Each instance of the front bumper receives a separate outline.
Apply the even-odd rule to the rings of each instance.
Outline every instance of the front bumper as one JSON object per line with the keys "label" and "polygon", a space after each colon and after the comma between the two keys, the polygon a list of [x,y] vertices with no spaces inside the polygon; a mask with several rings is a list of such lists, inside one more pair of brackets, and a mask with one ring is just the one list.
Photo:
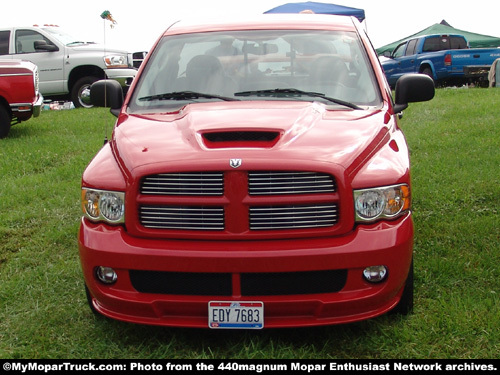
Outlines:
{"label": "front bumper", "polygon": [[39,94],[37,99],[33,106],[33,117],[37,117],[40,115],[43,104],[43,100],[44,100],[43,96],[40,94]]}
{"label": "front bumper", "polygon": [[135,77],[137,73],[137,69],[125,68],[115,68],[111,69],[106,69],[106,75],[109,79],[116,80],[124,88],[129,86],[131,82]]}
{"label": "front bumper", "polygon": [[35,101],[30,103],[14,103],[10,104],[11,109],[13,116],[21,121],[25,121],[32,117],[37,117],[40,115],[43,104],[44,97],[39,93]]}
{"label": "front bumper", "polygon": [[[263,301],[265,314],[264,326],[268,328],[308,326],[347,323],[371,318],[389,311],[399,302],[411,264],[413,241],[413,227],[412,218],[408,215],[396,221],[360,226],[349,234],[341,237],[282,241],[193,241],[153,240],[130,237],[123,228],[90,223],[83,218],[80,226],[79,245],[80,255],[85,282],[90,292],[92,304],[97,311],[106,316],[123,321],[145,324],[186,327],[208,327],[208,302],[214,300],[237,301]],[[298,294],[244,295],[242,283],[245,274],[277,275],[321,271],[344,270],[347,276],[341,290],[333,292],[325,292]],[[159,271],[173,274],[192,275],[230,273],[233,291],[222,297],[215,289],[212,296],[200,285],[203,295],[154,292],[141,293],[133,286],[130,270],[143,271]],[[365,267],[374,265],[386,265],[389,271],[389,278],[378,284],[371,284],[364,280],[362,274]],[[110,287],[98,282],[95,276],[96,266],[112,267],[118,274],[118,281]]]}
{"label": "front bumper", "polygon": [[39,117],[42,109],[43,102],[43,98],[42,94],[38,94],[38,95],[35,101],[30,103],[14,103],[10,104],[10,108],[14,116],[19,118],[23,120],[26,120],[33,116],[34,117]]}

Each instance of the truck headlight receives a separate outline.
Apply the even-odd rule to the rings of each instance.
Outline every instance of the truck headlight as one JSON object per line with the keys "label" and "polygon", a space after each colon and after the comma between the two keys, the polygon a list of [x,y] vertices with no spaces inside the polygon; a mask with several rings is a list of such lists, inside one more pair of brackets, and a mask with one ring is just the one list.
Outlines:
{"label": "truck headlight", "polygon": [[98,221],[103,221],[112,224],[120,224],[124,222],[124,215],[125,211],[124,207],[125,197],[125,193],[121,192],[100,190],[87,188],[82,188],[82,209],[85,215],[89,220],[97,222]]}
{"label": "truck headlight", "polygon": [[394,218],[409,210],[411,205],[411,197],[409,185],[404,184],[390,186],[358,190],[354,190],[354,202],[356,221],[361,222],[367,222],[379,219],[387,219]]}
{"label": "truck headlight", "polygon": [[104,62],[106,66],[108,69],[117,68],[128,68],[128,59],[126,55],[119,55],[115,54],[113,55],[108,55],[104,56]]}

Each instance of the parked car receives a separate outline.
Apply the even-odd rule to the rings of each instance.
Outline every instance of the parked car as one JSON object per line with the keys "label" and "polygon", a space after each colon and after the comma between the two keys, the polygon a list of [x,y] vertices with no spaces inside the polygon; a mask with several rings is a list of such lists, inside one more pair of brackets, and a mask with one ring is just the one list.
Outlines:
{"label": "parked car", "polygon": [[375,317],[391,310],[406,314],[413,306],[413,230],[409,157],[404,135],[398,125],[398,115],[410,102],[429,100],[434,96],[434,83],[427,75],[406,75],[398,81],[394,101],[375,52],[356,18],[314,15],[264,15],[253,19],[207,24],[179,22],[170,26],[147,56],[125,99],[119,85],[106,79],[92,84],[91,101],[98,106],[110,105],[117,118],[111,141],[102,148],[84,171],[82,179],[82,217],[79,235],[79,250],[88,301],[93,312],[128,322],[168,326],[250,329],[322,325],[352,322]]}
{"label": "parked car", "polygon": [[426,35],[408,39],[397,46],[394,51],[385,54],[386,59],[382,60],[382,65],[390,85],[394,86],[401,75],[409,73],[419,73],[428,75],[438,83],[449,84],[463,84],[471,80],[477,81],[486,80],[491,65],[500,55],[500,48],[480,48],[470,49],[467,39],[462,35],[443,35]]}
{"label": "parked car", "polygon": [[73,102],[75,107],[90,107],[89,92],[90,85],[95,81],[106,78],[117,80],[126,92],[128,85],[135,75],[137,70],[133,66],[132,55],[124,51],[114,49],[97,44],[81,41],[67,34],[58,27],[52,26],[34,27],[16,27],[0,29],[0,58],[16,58],[30,61],[38,66],[40,74],[40,91],[45,97],[68,98]]}
{"label": "parked car", "polygon": [[43,100],[43,96],[39,93],[38,84],[39,79],[37,66],[30,62],[18,60],[0,60],[0,138],[6,137],[10,131],[11,125],[30,119],[32,117],[38,117],[40,113]]}

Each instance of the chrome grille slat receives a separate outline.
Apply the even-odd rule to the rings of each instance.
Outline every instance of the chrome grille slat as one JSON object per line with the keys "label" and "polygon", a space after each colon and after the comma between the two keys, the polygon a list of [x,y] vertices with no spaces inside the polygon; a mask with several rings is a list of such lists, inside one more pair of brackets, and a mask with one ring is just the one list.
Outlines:
{"label": "chrome grille slat", "polygon": [[[320,172],[300,171],[248,171],[248,188],[249,197],[248,206],[249,229],[253,231],[266,230],[292,230],[324,228],[333,227],[339,220],[337,197],[330,195],[337,192],[336,180],[332,175]],[[143,227],[152,229],[167,230],[225,231],[225,205],[232,216],[227,220],[233,220],[236,211],[231,209],[233,192],[224,192],[224,180],[233,181],[231,172],[207,172],[186,172],[162,173],[143,177],[139,193],[150,196],[148,203],[139,207],[140,222]],[[180,205],[175,203],[179,196],[193,196],[199,203],[203,197],[213,197],[215,206],[204,206],[205,202],[197,205],[196,201]],[[282,199],[280,205],[264,206],[259,202],[265,196],[275,195],[290,195],[287,203]],[[318,195],[314,203],[307,204],[297,202],[297,198],[291,195],[308,195]],[[176,197],[163,202],[154,203],[153,195]],[[217,196],[230,199],[228,203],[219,203]],[[318,194],[327,194],[321,200]]]}
{"label": "chrome grille slat", "polygon": [[142,182],[141,189],[141,194],[158,195],[175,195],[208,196],[221,196],[224,192],[224,180],[222,172],[187,172],[183,173],[177,173],[159,174],[145,177]]}
{"label": "chrome grille slat", "polygon": [[314,172],[276,171],[253,171],[248,173],[249,185],[249,191],[250,195],[274,195],[297,194],[309,194],[332,193],[336,191],[335,181],[333,176],[327,174]]}
{"label": "chrome grille slat", "polygon": [[332,226],[336,224],[338,220],[338,210],[336,204],[323,204],[319,205],[281,206],[257,207],[250,207],[250,230],[257,230],[297,229],[304,228],[316,228]]}
{"label": "chrome grille slat", "polygon": [[199,207],[177,206],[141,206],[139,214],[141,223],[145,228],[165,229],[200,230],[224,230],[224,209],[221,207],[209,207],[203,206]]}

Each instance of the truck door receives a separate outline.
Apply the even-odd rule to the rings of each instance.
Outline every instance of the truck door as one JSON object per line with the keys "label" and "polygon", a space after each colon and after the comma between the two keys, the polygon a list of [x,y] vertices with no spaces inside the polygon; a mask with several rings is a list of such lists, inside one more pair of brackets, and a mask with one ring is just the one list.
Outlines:
{"label": "truck door", "polygon": [[415,68],[415,50],[417,39],[402,43],[396,47],[391,56],[391,60],[384,62],[384,70],[388,79],[389,85],[394,86],[397,80],[404,74],[414,72]]}
{"label": "truck door", "polygon": [[408,42],[404,55],[399,58],[400,71],[401,75],[409,73],[413,73],[416,72],[416,53],[417,39],[413,39]]}
{"label": "truck door", "polygon": [[[24,29],[18,29],[15,33],[15,58],[31,61],[39,67],[40,87],[40,91],[43,95],[56,94],[60,94],[64,93],[64,72],[63,68],[64,46],[57,44],[40,33],[34,30]],[[36,44],[40,45],[45,43],[45,47],[35,47]]]}

